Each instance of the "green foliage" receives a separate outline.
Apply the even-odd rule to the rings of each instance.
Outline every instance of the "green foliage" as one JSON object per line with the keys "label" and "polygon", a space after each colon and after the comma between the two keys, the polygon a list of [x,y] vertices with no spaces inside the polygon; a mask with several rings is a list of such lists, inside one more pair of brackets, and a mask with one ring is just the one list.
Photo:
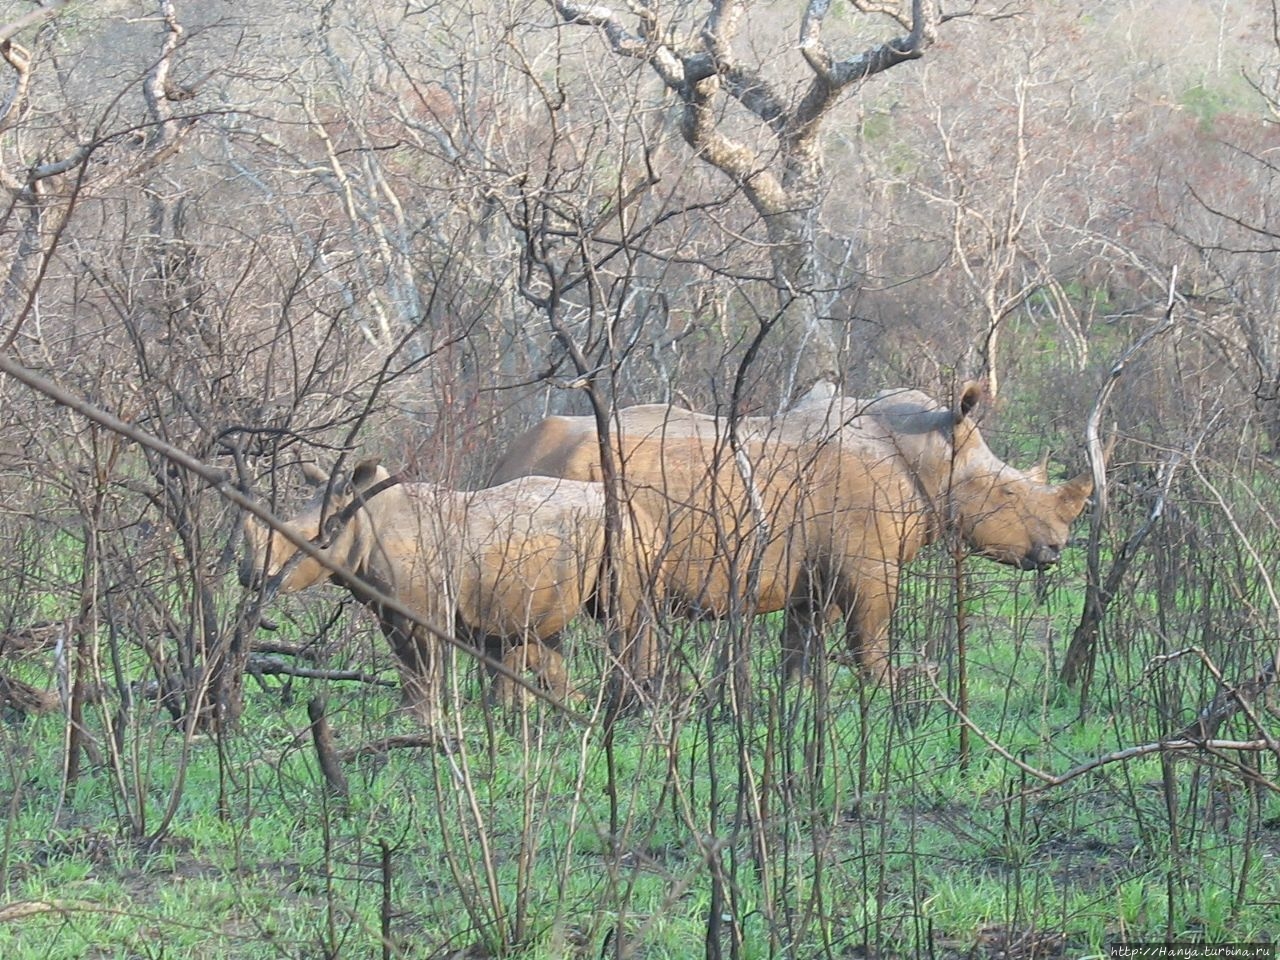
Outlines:
{"label": "green foliage", "polygon": [[[1057,667],[1080,611],[1084,551],[1072,549],[1045,581],[974,560],[965,562],[969,754],[962,764],[955,636],[954,569],[946,550],[921,556],[906,579],[894,630],[904,664],[918,648],[940,664],[939,689],[920,684],[897,710],[886,691],[868,689],[847,666],[831,666],[813,687],[783,686],[778,680],[777,615],[750,625],[750,687],[735,698],[715,674],[719,650],[735,636],[726,625],[671,626],[684,671],[671,705],[621,720],[608,744],[598,721],[586,728],[540,705],[517,717],[488,711],[474,671],[457,674],[461,747],[451,755],[420,748],[347,763],[352,796],[343,804],[327,797],[312,750],[304,704],[323,691],[341,747],[412,729],[397,713],[397,691],[304,680],[250,682],[243,724],[219,737],[185,738],[153,703],[140,703],[121,736],[135,765],[122,783],[107,767],[86,769],[60,807],[62,718],[48,715],[0,730],[0,796],[11,796],[0,860],[0,904],[33,901],[52,908],[0,926],[0,956],[145,955],[161,937],[166,957],[377,956],[385,892],[398,956],[465,950],[534,958],[595,957],[621,937],[648,956],[686,957],[702,948],[712,914],[722,915],[726,952],[736,923],[743,957],[809,956],[866,943],[905,957],[971,952],[981,945],[1053,936],[1070,951],[1098,951],[1113,941],[1195,936],[1246,939],[1266,929],[1279,884],[1267,865],[1280,847],[1276,804],[1209,757],[1173,760],[1172,803],[1158,757],[1133,759],[1049,788],[1013,762],[1054,774],[1171,732],[1184,710],[1206,702],[1218,688],[1198,659],[1150,667],[1168,647],[1152,623],[1195,624],[1261,589],[1247,566],[1194,577],[1134,576],[1106,654],[1091,711],[1056,681]],[[328,606],[323,596],[278,604],[282,640],[315,634]],[[585,630],[565,641],[578,684],[590,697],[602,663],[596,632]],[[351,631],[330,665],[373,669],[367,632]],[[1275,481],[1264,474],[1221,488],[1241,502],[1268,502]],[[177,817],[155,844],[131,830],[130,815],[150,832],[160,823],[181,772]],[[89,707],[89,725],[102,744],[118,703]],[[121,652],[130,676],[146,675],[147,660],[127,645]],[[40,684],[33,660],[16,671]],[[1001,439],[1032,431],[1014,422]]]}
{"label": "green foliage", "polygon": [[[0,732],[0,795],[9,795],[0,904],[36,900],[53,908],[0,926],[0,953],[6,957],[152,955],[161,939],[166,957],[378,956],[384,895],[391,905],[392,956],[597,957],[621,939],[647,956],[679,958],[700,952],[716,910],[726,954],[737,927],[742,957],[811,956],[868,945],[900,957],[967,954],[993,944],[1054,944],[1069,953],[1098,952],[1115,941],[1191,937],[1246,939],[1265,931],[1280,883],[1266,865],[1280,848],[1277,804],[1204,755],[1173,760],[1172,799],[1156,755],[1109,764],[1057,786],[1045,786],[1031,770],[1057,774],[1168,732],[1167,706],[1149,692],[1169,684],[1191,703],[1206,699],[1205,678],[1189,663],[1151,675],[1149,647],[1111,648],[1092,711],[1056,683],[1056,667],[1079,612],[1082,558],[1073,550],[1037,594],[1033,576],[966,560],[969,754],[962,762],[954,631],[949,553],[935,549],[912,567],[895,626],[904,663],[919,646],[941,666],[937,689],[922,680],[897,708],[886,690],[869,689],[848,667],[831,665],[812,687],[779,683],[776,615],[752,625],[751,686],[735,695],[713,672],[727,627],[681,625],[672,640],[686,664],[671,704],[622,719],[607,740],[598,720],[586,727],[541,704],[515,716],[488,709],[473,671],[457,673],[460,741],[452,754],[422,747],[346,763],[351,796],[343,803],[327,795],[312,749],[304,703],[324,691],[340,747],[412,730],[397,713],[397,691],[297,680],[250,685],[243,724],[224,735],[186,740],[152,707],[126,733],[145,765],[145,821],[156,825],[181,770],[180,813],[156,843],[140,843],[118,816],[118,785],[107,769],[87,770],[59,809],[62,721],[49,715]],[[1125,597],[1129,608],[1153,616],[1165,603],[1195,611],[1204,594],[1186,590],[1166,595],[1142,582]],[[594,632],[569,638],[570,664],[583,691],[593,695],[600,658]],[[90,710],[90,725],[100,736],[108,708]],[[357,641],[340,658],[366,658]]]}
{"label": "green foliage", "polygon": [[1179,99],[1181,106],[1194,116],[1202,129],[1210,129],[1216,117],[1233,108],[1232,98],[1224,91],[1214,86],[1202,82],[1185,89]]}

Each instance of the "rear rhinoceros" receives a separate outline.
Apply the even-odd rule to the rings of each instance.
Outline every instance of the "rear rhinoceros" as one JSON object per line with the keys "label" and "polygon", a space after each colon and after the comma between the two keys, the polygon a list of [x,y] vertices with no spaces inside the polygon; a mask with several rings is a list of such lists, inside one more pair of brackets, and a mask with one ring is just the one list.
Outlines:
{"label": "rear rhinoceros", "polygon": [[[666,592],[692,615],[718,617],[787,611],[783,640],[787,673],[799,670],[826,618],[843,614],[846,638],[866,674],[879,679],[888,673],[888,631],[903,565],[946,530],[956,533],[976,554],[1027,570],[1055,564],[1093,486],[1089,473],[1053,486],[1042,471],[1022,471],[1003,462],[988,448],[972,418],[983,396],[980,385],[969,383],[949,409],[916,390],[888,390],[867,401],[838,396],[810,398],[776,418],[739,418],[736,423],[678,408],[649,405],[618,410],[613,440],[625,499],[657,518],[667,538]],[[493,483],[531,474],[588,480],[601,478],[597,432],[590,418],[549,417],[516,440],[494,471]]]}
{"label": "rear rhinoceros", "polygon": [[[584,611],[598,615],[610,609],[608,590],[616,586],[617,648],[633,682],[641,685],[655,670],[656,651],[646,607],[660,577],[660,559],[653,552],[661,542],[656,525],[642,513],[623,511],[620,535],[605,554],[605,498],[601,484],[539,477],[521,479],[482,491],[458,492],[426,483],[400,483],[371,460],[357,466],[349,479],[336,480],[284,526],[291,539],[248,517],[244,524],[246,547],[240,578],[248,586],[266,581],[281,592],[294,592],[333,579],[372,609],[396,654],[409,707],[428,727],[439,720],[444,657],[440,634],[452,635],[502,658],[508,668],[535,667],[556,696],[565,696],[564,671],[558,653],[543,647]],[[415,612],[428,627],[397,612],[378,597],[381,593]],[[317,557],[300,553],[294,540],[314,541],[324,533]]]}

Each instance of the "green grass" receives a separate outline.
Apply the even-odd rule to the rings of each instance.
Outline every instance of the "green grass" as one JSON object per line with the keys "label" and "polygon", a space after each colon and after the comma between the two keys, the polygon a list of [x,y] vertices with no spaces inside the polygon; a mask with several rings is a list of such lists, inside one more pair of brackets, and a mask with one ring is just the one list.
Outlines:
{"label": "green grass", "polygon": [[[1181,936],[1245,940],[1266,935],[1280,891],[1273,860],[1280,850],[1280,803],[1202,757],[1175,760],[1172,814],[1158,757],[1130,760],[1047,790],[975,737],[967,767],[959,762],[959,722],[938,699],[895,712],[886,691],[869,691],[843,666],[829,669],[828,701],[788,687],[781,712],[774,644],[757,644],[751,697],[738,707],[697,701],[625,719],[613,732],[611,777],[602,730],[586,730],[539,706],[526,717],[487,716],[475,678],[463,679],[463,749],[451,758],[419,748],[346,764],[352,795],[345,805],[327,801],[306,729],[305,700],[323,691],[342,747],[411,728],[396,713],[397,691],[300,680],[249,685],[245,719],[233,733],[191,742],[177,818],[154,846],[133,837],[114,778],[104,769],[88,769],[59,810],[61,718],[49,716],[4,727],[0,737],[0,796],[8,796],[0,905],[39,900],[57,909],[0,924],[0,955],[10,958],[107,956],[239,957],[380,956],[383,895],[391,899],[392,956],[509,955],[532,958],[597,957],[620,937],[646,958],[700,955],[713,905],[739,925],[743,957],[847,955],[872,944],[889,956],[990,956],[1000,944],[1056,943],[1071,956],[1116,942]],[[1138,684],[1148,650],[1109,654],[1112,668],[1083,718],[1075,696],[1058,688],[1048,662],[1065,647],[1079,599],[1060,590],[1038,605],[1029,578],[975,563],[969,639],[969,712],[986,733],[1029,766],[1053,773],[1160,734],[1160,720]],[[132,729],[141,763],[126,781],[143,799],[148,830],[160,822],[184,754],[182,735],[148,704]],[[943,687],[954,697],[954,654],[942,590],[924,569],[910,582],[898,628],[905,645],[934,638]],[[363,630],[350,634],[340,657],[365,662],[372,643]],[[570,661],[591,690],[590,637],[579,639]],[[686,647],[714,642],[712,628],[680,626]],[[756,634],[776,632],[775,617],[754,625]],[[1274,761],[1263,761],[1262,778],[1275,782]]]}

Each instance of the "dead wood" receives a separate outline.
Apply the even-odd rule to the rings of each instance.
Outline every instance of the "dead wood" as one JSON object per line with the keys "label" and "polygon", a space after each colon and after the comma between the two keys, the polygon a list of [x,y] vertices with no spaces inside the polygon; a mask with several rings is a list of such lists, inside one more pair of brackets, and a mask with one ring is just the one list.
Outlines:
{"label": "dead wood", "polygon": [[308,703],[308,715],[311,721],[311,732],[320,768],[324,776],[327,790],[330,796],[344,802],[349,798],[349,786],[338,755],[325,711],[325,700],[321,697],[313,697]]}
{"label": "dead wood", "polygon": [[415,748],[433,748],[445,753],[452,752],[452,745],[448,739],[430,731],[429,733],[396,735],[382,738],[339,751],[337,756],[345,762],[364,757],[377,757],[385,755],[394,749]]}
{"label": "dead wood", "polygon": [[1201,710],[1194,721],[1170,738],[1194,741],[1205,741],[1214,738],[1224,722],[1243,709],[1254,717],[1255,704],[1264,697],[1277,676],[1277,662],[1274,658],[1268,662],[1250,679],[1233,686],[1223,683],[1224,689],[1206,706]]}
{"label": "dead wood", "polygon": [[61,621],[35,623],[27,626],[14,628],[0,635],[0,656],[16,657],[42,651],[54,646],[65,624]]}
{"label": "dead wood", "polygon": [[392,687],[397,685],[396,681],[383,678],[377,675],[356,670],[334,670],[296,666],[276,657],[257,655],[250,656],[247,665],[247,671],[253,675],[280,675],[311,679],[342,681],[352,681],[376,685]]}
{"label": "dead wood", "polygon": [[256,640],[252,643],[251,650],[252,654],[290,656],[314,662],[319,659],[320,651],[316,644],[309,642],[300,644],[277,641]]}
{"label": "dead wood", "polygon": [[23,715],[37,715],[56,711],[59,706],[59,697],[55,692],[44,690],[20,680],[0,674],[0,706],[9,711],[14,711]]}

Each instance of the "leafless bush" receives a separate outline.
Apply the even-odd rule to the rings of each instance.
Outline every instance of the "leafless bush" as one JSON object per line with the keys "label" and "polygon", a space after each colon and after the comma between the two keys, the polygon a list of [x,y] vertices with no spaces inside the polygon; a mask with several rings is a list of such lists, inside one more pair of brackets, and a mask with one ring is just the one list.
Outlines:
{"label": "leafless bush", "polygon": [[[1274,164],[1252,122],[1206,119],[1179,104],[1170,74],[1135,77],[1074,20],[954,18],[924,44],[937,21],[897,11],[927,61],[861,87],[861,98],[812,117],[829,139],[807,141],[760,104],[791,108],[832,63],[762,56],[756,86],[744,58],[802,34],[776,10],[753,11],[733,63],[696,80],[699,58],[727,57],[728,25],[687,6],[633,58],[595,28],[622,22],[563,3],[543,13],[438,5],[250,4],[238,11],[163,1],[138,19],[127,5],[35,6],[1,30],[6,89],[0,112],[0,360],[0,657],[37,632],[49,642],[16,666],[62,694],[64,779],[104,776],[127,835],[154,842],[170,830],[187,788],[137,762],[163,730],[179,730],[186,751],[207,731],[224,745],[252,723],[253,692],[284,699],[288,682],[252,669],[263,599],[235,584],[239,485],[279,513],[296,495],[299,469],[374,453],[410,475],[461,487],[482,484],[507,438],[545,413],[591,413],[605,432],[618,405],[656,400],[734,416],[773,412],[797,369],[792,343],[819,330],[848,395],[904,384],[946,396],[957,378],[995,374],[1002,399],[982,424],[997,453],[1021,465],[1047,449],[1070,470],[1085,467],[1084,420],[1112,364],[1160,322],[1173,266],[1176,325],[1133,356],[1110,396],[1103,431],[1116,431],[1107,513],[1039,583],[938,548],[913,565],[893,625],[901,664],[928,657],[940,672],[894,699],[821,657],[808,687],[781,681],[776,622],[736,614],[717,624],[662,623],[671,676],[659,707],[609,726],[609,690],[596,687],[572,713],[478,711],[473,663],[458,653],[452,693],[461,749],[423,757],[436,788],[398,823],[422,888],[451,891],[423,909],[467,913],[466,929],[501,954],[553,931],[583,953],[624,955],[694,901],[707,956],[840,954],[885,942],[931,951],[933,889],[919,861],[922,829],[953,830],[1005,884],[1007,910],[971,937],[1030,952],[1051,921],[1029,851],[1086,860],[1069,838],[1103,820],[1134,859],[1092,850],[1128,879],[1171,864],[1191,879],[1228,781],[1250,784],[1248,844],[1260,843],[1261,796],[1275,788],[1273,719],[1267,702],[1278,647],[1274,211],[1239,204],[1274,197]],[[273,604],[287,658],[314,639],[357,684],[385,662],[364,622],[340,607]],[[1087,699],[1056,682],[1076,623],[1088,535],[1110,595],[1097,620],[1097,658]],[[679,126],[711,101],[704,82],[737,96],[720,132],[761,146],[740,166]],[[328,702],[327,721],[394,749],[397,723],[359,696]],[[590,629],[567,640],[579,676],[598,677],[615,656]],[[956,800],[935,746],[954,737],[979,800]],[[598,909],[554,902],[586,860],[598,874]],[[1064,699],[1083,722],[1109,718],[1093,753],[1069,743]],[[1130,778],[1131,761],[1168,750],[1158,796]],[[864,34],[829,22],[827,42],[874,51],[886,19]],[[673,84],[658,38],[696,37]],[[809,259],[797,273],[783,228],[798,219]],[[793,186],[781,208],[750,192],[766,181]],[[798,186],[786,179],[821,144],[827,158]],[[962,680],[1000,697],[969,712]],[[1198,893],[1191,881],[1167,895],[1185,916]],[[662,892],[641,908],[644,881]]]}

